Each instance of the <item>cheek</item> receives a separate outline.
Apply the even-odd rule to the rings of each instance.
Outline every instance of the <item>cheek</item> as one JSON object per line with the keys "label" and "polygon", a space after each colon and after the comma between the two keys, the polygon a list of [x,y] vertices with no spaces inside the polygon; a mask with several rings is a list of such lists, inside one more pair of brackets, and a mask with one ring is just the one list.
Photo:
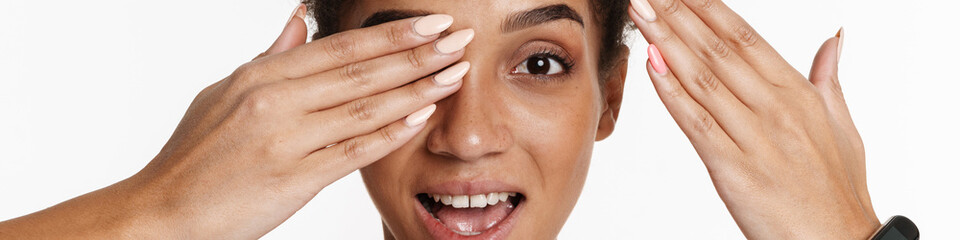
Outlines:
{"label": "cheek", "polygon": [[400,194],[394,190],[399,186],[395,186],[396,180],[390,180],[398,177],[392,175],[390,170],[393,162],[402,161],[404,159],[394,159],[395,161],[389,161],[385,158],[366,167],[360,170],[364,184],[373,202],[384,218],[389,218],[393,215],[392,210],[399,209],[397,202],[385,200],[391,199],[394,194]]}
{"label": "cheek", "polygon": [[403,166],[409,160],[405,158],[391,157],[400,153],[395,152],[364,168],[360,169],[364,182],[370,193],[375,198],[379,196],[391,193],[390,189],[396,189],[397,179],[400,177],[397,170],[399,166]]}
{"label": "cheek", "polygon": [[523,136],[526,150],[546,169],[560,171],[567,173],[574,169],[580,169],[589,158],[593,142],[595,138],[598,119],[588,98],[581,101],[559,101],[547,111],[540,114],[535,121],[525,121],[522,129],[526,129],[527,133],[520,135]]}
{"label": "cheek", "polygon": [[[391,229],[415,229],[416,219],[410,214],[404,211],[412,211],[412,207],[414,203],[412,196],[407,197],[408,193],[402,190],[410,186],[412,183],[411,177],[415,175],[410,173],[407,166],[418,165],[413,163],[416,158],[409,157],[415,148],[409,146],[405,146],[395,151],[383,158],[360,170],[364,184],[369,194],[385,223]],[[409,234],[409,232],[401,231],[393,234]]]}
{"label": "cheek", "polygon": [[600,116],[599,85],[591,78],[573,80],[561,89],[548,95],[540,95],[533,97],[522,97],[518,100],[524,105],[525,117],[519,119],[513,124],[520,125],[514,129],[522,132],[514,135],[519,138],[523,148],[531,154],[542,166],[562,170],[583,169],[584,164],[589,162]]}
{"label": "cheek", "polygon": [[544,220],[555,219],[565,219],[575,204],[581,192],[588,170],[599,119],[600,106],[599,99],[599,87],[597,83],[590,84],[592,80],[581,79],[582,85],[567,87],[549,96],[540,96],[536,99],[524,99],[526,116],[515,121],[515,136],[521,146],[534,160],[539,168],[544,188],[542,195],[547,198],[542,204],[553,205],[548,209],[542,210]]}

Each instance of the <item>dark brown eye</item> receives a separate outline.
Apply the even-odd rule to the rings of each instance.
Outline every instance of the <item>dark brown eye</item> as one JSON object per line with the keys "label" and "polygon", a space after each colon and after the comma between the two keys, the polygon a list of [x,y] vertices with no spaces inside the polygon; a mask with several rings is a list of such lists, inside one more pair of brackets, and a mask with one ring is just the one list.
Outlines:
{"label": "dark brown eye", "polygon": [[531,74],[547,74],[550,69],[550,64],[549,59],[542,57],[533,57],[527,60],[527,68]]}
{"label": "dark brown eye", "polygon": [[527,59],[514,68],[513,73],[519,73],[539,75],[551,75],[563,72],[565,70],[562,64],[557,60],[552,57],[544,56],[534,56]]}

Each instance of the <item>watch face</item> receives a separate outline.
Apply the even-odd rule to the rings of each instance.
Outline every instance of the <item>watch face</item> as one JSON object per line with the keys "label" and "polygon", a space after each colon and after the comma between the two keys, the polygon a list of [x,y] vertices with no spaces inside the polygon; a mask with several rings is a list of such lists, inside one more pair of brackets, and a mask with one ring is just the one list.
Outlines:
{"label": "watch face", "polygon": [[915,224],[907,218],[903,216],[898,215],[891,218],[877,234],[873,239],[876,240],[915,240],[919,239],[919,231]]}
{"label": "watch face", "polygon": [[892,227],[884,234],[880,237],[880,240],[912,240],[903,235],[896,227]]}

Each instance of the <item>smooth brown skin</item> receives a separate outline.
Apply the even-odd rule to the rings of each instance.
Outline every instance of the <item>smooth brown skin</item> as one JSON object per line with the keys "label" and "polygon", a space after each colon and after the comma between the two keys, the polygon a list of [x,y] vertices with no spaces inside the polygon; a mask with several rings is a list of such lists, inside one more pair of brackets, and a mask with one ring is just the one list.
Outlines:
{"label": "smooth brown skin", "polygon": [[[374,1],[360,1],[351,7],[342,22],[356,24],[343,27],[350,30],[375,12],[394,9],[427,11],[452,15],[456,20],[451,30],[472,28],[478,33],[473,43],[468,47],[462,60],[471,62],[472,68],[459,92],[439,102],[437,111],[424,130],[409,142],[383,159],[361,170],[365,184],[382,217],[387,238],[408,239],[430,239],[429,234],[415,211],[418,201],[413,197],[424,187],[449,181],[472,181],[497,180],[518,186],[527,198],[524,209],[510,236],[514,239],[546,239],[555,238],[572,210],[581,192],[589,166],[594,141],[603,139],[611,133],[620,103],[627,65],[625,57],[606,81],[599,80],[598,63],[601,28],[595,21],[589,1],[534,0],[470,1],[454,1],[380,0]],[[576,63],[566,76],[543,81],[510,71],[534,53],[529,46],[548,46],[563,49]],[[515,32],[502,33],[499,23],[511,14],[560,3],[568,5],[582,16],[586,28],[571,20],[557,20]]]}
{"label": "smooth brown skin", "polygon": [[[276,227],[331,182],[390,153],[386,158],[362,170],[367,185],[391,233],[402,238],[423,236],[424,231],[412,214],[412,202],[391,205],[383,199],[391,197],[413,202],[410,186],[443,179],[487,177],[523,183],[530,204],[512,236],[523,239],[555,237],[580,193],[594,140],[602,139],[611,134],[618,110],[627,66],[624,58],[606,81],[598,81],[595,65],[599,33],[583,2],[569,2],[583,16],[587,26],[581,34],[572,23],[557,22],[505,36],[489,29],[481,19],[541,4],[540,1],[503,1],[504,9],[459,4],[444,12],[458,17],[453,29],[477,27],[478,36],[467,52],[438,58],[420,68],[402,67],[409,55],[368,66],[396,66],[393,71],[408,71],[407,77],[374,82],[366,92],[344,91],[340,88],[368,82],[333,74],[348,64],[420,47],[436,38],[402,38],[398,45],[382,41],[410,26],[410,22],[387,24],[362,31],[352,31],[305,44],[306,26],[296,17],[268,52],[199,94],[168,144],[144,170],[124,181],[27,216],[0,222],[0,238],[20,239],[31,238],[257,238]],[[830,38],[818,52],[809,81],[781,59],[744,21],[717,0],[651,0],[659,18],[651,24],[632,16],[649,42],[660,46],[671,72],[661,75],[647,68],[663,102],[694,145],[709,170],[720,195],[745,235],[752,239],[864,239],[879,226],[866,191],[863,146],[844,103],[837,76],[837,38]],[[567,34],[556,42],[578,60],[577,71],[562,82],[532,84],[528,79],[505,77],[507,71],[526,57],[512,52],[531,37],[558,38],[559,33]],[[439,102],[437,115],[425,125],[410,128],[396,122],[409,113],[453,93],[454,89],[439,90],[422,79],[397,91],[378,94],[373,89],[388,90],[420,78],[458,60],[462,56],[474,64],[459,92]],[[396,104],[386,110],[370,109],[381,115],[353,114],[333,111],[367,95]],[[357,132],[336,132],[359,115],[374,117]],[[363,45],[348,53],[332,49],[349,43]],[[413,89],[423,90],[427,97],[412,97]],[[466,13],[460,9],[486,13],[485,17]],[[428,7],[450,7],[448,3],[435,3]],[[383,76],[397,76],[397,72],[377,72]],[[324,145],[347,140],[325,150]]]}
{"label": "smooth brown skin", "polygon": [[866,185],[865,158],[863,144],[846,106],[838,79],[839,38],[831,38],[823,44],[814,61],[809,80],[791,66],[740,17],[720,0],[649,0],[658,18],[650,23],[631,10],[631,16],[648,42],[659,47],[670,70],[663,74],[656,73],[648,61],[648,71],[657,91],[668,110],[691,141],[707,168],[719,194],[746,237],[750,239],[867,239],[880,225],[872,207]]}

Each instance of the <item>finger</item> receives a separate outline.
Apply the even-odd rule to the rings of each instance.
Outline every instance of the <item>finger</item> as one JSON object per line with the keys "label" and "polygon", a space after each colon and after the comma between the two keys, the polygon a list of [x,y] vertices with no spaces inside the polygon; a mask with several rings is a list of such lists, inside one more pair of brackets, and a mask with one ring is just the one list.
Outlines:
{"label": "finger", "polygon": [[828,110],[834,118],[848,135],[859,136],[852,120],[839,82],[838,71],[838,63],[843,33],[843,28],[837,34],[837,36],[829,39],[823,43],[816,56],[810,73],[810,81],[816,88],[825,101]]}
{"label": "finger", "polygon": [[[423,45],[416,48],[368,60],[355,63],[303,78],[290,81],[279,82],[278,84],[285,84],[290,94],[285,95],[287,102],[296,103],[297,107],[305,112],[312,112],[340,105],[346,102],[390,90],[436,72],[453,63],[463,56],[463,49],[473,38],[475,32],[471,29],[466,29],[451,34],[433,44]],[[469,65],[457,69],[465,72]]]}
{"label": "finger", "polygon": [[752,109],[756,109],[760,105],[771,102],[773,90],[773,86],[762,77],[735,52],[730,49],[726,42],[722,40],[709,28],[685,5],[678,0],[652,0],[655,9],[662,9],[657,18],[667,23],[674,32],[712,71],[734,95]]}
{"label": "finger", "polygon": [[343,66],[352,63],[413,48],[430,42],[438,38],[439,33],[449,28],[453,21],[450,15],[436,14],[422,17],[399,20],[370,27],[346,31],[313,41],[291,50],[264,58],[256,65],[285,79],[295,79]]}
{"label": "finger", "polygon": [[306,156],[303,160],[304,165],[309,173],[308,178],[316,181],[317,186],[325,186],[360,168],[364,167],[380,159],[409,141],[425,127],[425,122],[436,109],[436,105],[431,105],[410,115],[407,119],[395,122],[374,132],[364,135],[355,137],[335,145],[314,152]]}
{"label": "finger", "polygon": [[733,140],[739,143],[754,141],[758,131],[756,121],[756,115],[734,96],[714,74],[672,31],[660,18],[653,21],[647,21],[640,17],[636,10],[630,10],[629,14],[651,46],[648,52],[651,56],[661,54],[658,48],[670,49],[662,54],[665,63],[677,77],[681,85],[690,96],[713,116],[719,124]]}
{"label": "finger", "polygon": [[[691,10],[738,54],[762,76],[776,86],[786,86],[790,84],[789,79],[800,79],[801,73],[787,63],[780,54],[741,17],[720,0],[683,0]],[[785,76],[796,76],[796,78],[783,77]]]}
{"label": "finger", "polygon": [[[724,151],[724,149],[736,149],[736,145],[732,140],[719,126],[714,117],[692,98],[686,91],[676,77],[662,62],[652,55],[647,64],[647,71],[661,100],[678,125],[691,142],[701,156],[710,156],[714,154],[707,154]],[[709,166],[713,165],[713,158],[703,157],[704,162]]]}
{"label": "finger", "polygon": [[252,60],[255,60],[270,55],[285,51],[304,44],[306,41],[307,30],[305,22],[303,20],[306,14],[306,5],[300,4],[292,13],[280,35],[270,47],[265,52],[261,53]]}
{"label": "finger", "polygon": [[456,92],[462,85],[462,77],[467,73],[470,63],[464,62],[451,67],[432,77],[424,78],[406,86],[375,95],[358,99],[327,110],[315,112],[306,116],[304,123],[311,130],[303,131],[302,142],[311,146],[315,149],[356,136],[372,132],[417,110],[440,100]]}

